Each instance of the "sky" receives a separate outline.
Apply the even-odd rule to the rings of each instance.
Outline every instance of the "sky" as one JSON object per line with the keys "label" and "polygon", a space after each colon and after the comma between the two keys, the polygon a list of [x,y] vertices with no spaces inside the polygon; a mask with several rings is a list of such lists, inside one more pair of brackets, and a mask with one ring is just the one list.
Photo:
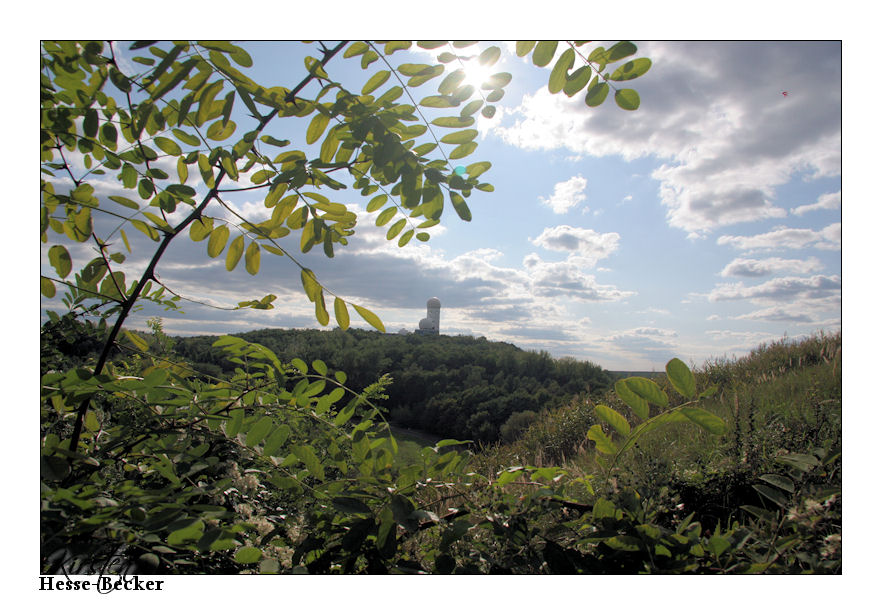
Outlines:
{"label": "sky", "polygon": [[[515,55],[512,42],[484,41],[464,51],[471,55],[495,43],[503,52],[493,69],[514,75],[493,119],[479,121],[479,147],[463,164],[486,160],[493,165],[481,178],[494,185],[494,192],[474,192],[468,200],[473,219],[463,223],[448,206],[430,241],[399,248],[365,209],[368,198],[352,190],[332,195],[360,217],[351,244],[328,260],[319,249],[297,258],[332,292],[375,311],[390,333],[416,329],[431,296],[441,299],[441,333],[476,336],[591,361],[609,370],[659,370],[675,356],[698,368],[710,359],[739,357],[762,343],[841,329],[842,249],[842,50],[840,42],[637,42],[638,56],[652,59],[651,71],[629,84],[640,93],[640,109],[628,113],[609,100],[599,108],[587,108],[582,96],[551,95],[546,87],[549,71]],[[159,278],[178,294],[203,303],[182,301],[183,314],[147,307],[130,318],[132,328],[144,327],[146,318],[161,315],[167,333],[176,335],[236,333],[261,328],[320,328],[302,290],[298,268],[290,261],[264,253],[259,274],[251,277],[241,266],[231,273],[186,236],[176,239],[158,268]],[[303,54],[318,55],[313,44],[253,41],[242,43],[255,60],[254,78],[260,82],[288,85],[300,79]],[[339,58],[327,67],[332,76],[356,91],[379,67],[361,71],[357,60]],[[229,201],[245,217],[266,219],[261,192],[228,193]],[[133,252],[122,267],[131,280],[150,257],[150,242],[129,231]],[[202,304],[227,307],[271,293],[278,296],[273,310],[216,310]],[[391,62],[433,62],[438,51],[396,52]],[[270,128],[270,134],[297,142],[304,126],[293,123]],[[110,182],[94,181],[99,198],[115,193]],[[91,258],[89,246],[74,246],[73,257]],[[63,310],[58,300],[42,300],[41,309]],[[296,233],[284,239],[298,252]],[[353,313],[352,326],[370,328]]]}

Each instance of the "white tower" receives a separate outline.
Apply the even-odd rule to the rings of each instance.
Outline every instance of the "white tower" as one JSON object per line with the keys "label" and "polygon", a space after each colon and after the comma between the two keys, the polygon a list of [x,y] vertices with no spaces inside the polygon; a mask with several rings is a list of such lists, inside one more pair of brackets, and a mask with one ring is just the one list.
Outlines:
{"label": "white tower", "polygon": [[440,316],[441,302],[436,296],[427,300],[427,317],[431,324],[435,334],[440,333]]}

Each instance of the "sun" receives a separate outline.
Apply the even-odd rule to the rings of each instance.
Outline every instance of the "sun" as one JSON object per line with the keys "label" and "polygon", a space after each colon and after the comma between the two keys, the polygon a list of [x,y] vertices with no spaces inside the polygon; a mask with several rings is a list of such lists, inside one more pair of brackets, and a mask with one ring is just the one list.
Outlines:
{"label": "sun", "polygon": [[463,85],[470,85],[474,87],[476,91],[480,91],[483,84],[487,82],[490,77],[495,73],[493,66],[483,65],[476,58],[462,62],[462,69],[464,70],[465,76],[462,82]]}

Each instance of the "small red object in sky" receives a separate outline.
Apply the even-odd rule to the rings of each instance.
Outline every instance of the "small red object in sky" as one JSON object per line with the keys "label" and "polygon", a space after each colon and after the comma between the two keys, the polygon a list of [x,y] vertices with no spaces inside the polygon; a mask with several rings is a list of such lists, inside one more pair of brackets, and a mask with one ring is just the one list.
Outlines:
{"label": "small red object in sky", "polygon": [[787,96],[788,94],[788,92],[787,91],[783,91],[782,94],[783,96]]}

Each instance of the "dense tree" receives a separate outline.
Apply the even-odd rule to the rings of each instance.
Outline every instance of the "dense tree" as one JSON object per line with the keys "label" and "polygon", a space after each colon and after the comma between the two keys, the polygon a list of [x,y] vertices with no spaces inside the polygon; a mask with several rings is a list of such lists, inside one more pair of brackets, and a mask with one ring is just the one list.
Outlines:
{"label": "dense tree", "polygon": [[[509,343],[491,342],[466,336],[398,336],[355,329],[330,331],[266,329],[239,334],[244,339],[266,346],[285,362],[298,357],[308,363],[321,358],[329,367],[346,372],[349,383],[357,389],[364,388],[387,373],[391,376],[388,406],[394,423],[434,434],[440,438],[451,437],[489,442],[498,439],[500,428],[513,412],[538,412],[590,391],[599,393],[612,385],[612,376],[595,364],[568,359],[554,360],[546,353],[524,351]],[[176,338],[175,351],[179,355],[200,366],[212,358],[213,336]],[[457,419],[444,421],[447,431],[441,431],[435,408],[453,408]],[[218,357],[216,365],[230,374],[236,366]],[[468,426],[481,425],[480,434]],[[480,412],[482,420],[470,418]]]}

